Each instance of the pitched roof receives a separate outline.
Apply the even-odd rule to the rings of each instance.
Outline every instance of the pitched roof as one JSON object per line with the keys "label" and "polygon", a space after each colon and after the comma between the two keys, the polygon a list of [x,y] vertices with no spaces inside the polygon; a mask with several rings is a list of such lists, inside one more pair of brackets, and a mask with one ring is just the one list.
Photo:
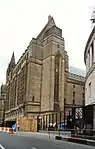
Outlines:
{"label": "pitched roof", "polygon": [[55,22],[52,16],[49,15],[48,17],[48,21],[44,28],[42,30],[36,38],[36,40],[42,39],[46,31],[50,29],[51,27],[56,26],[55,23]]}

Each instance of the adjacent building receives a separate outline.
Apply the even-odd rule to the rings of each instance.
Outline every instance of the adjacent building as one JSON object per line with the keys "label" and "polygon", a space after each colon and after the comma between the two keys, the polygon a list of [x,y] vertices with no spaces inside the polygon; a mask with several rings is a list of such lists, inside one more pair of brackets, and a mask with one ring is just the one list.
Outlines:
{"label": "adjacent building", "polygon": [[5,108],[6,94],[6,86],[5,85],[1,85],[0,92],[0,126],[2,126],[4,122],[5,116]]}
{"label": "adjacent building", "polygon": [[79,76],[78,74],[69,72],[67,80],[67,84],[66,95],[66,107],[71,107],[71,108],[75,106],[77,107],[78,106],[84,105],[85,103],[85,89],[84,85],[85,79],[83,76]]}
{"label": "adjacent building", "polygon": [[86,80],[85,85],[85,105],[94,104],[95,104],[95,90],[94,92],[95,84],[95,11],[94,9],[91,20],[92,22],[93,27],[90,35],[86,44],[84,55],[84,60],[86,67],[86,78],[85,82]]}
{"label": "adjacent building", "polygon": [[[63,121],[66,114],[73,106],[80,106],[84,104],[84,89],[85,77],[80,75],[75,72],[70,72],[69,67],[68,53],[65,50],[65,46],[64,39],[62,36],[62,30],[56,26],[55,22],[53,17],[49,16],[48,21],[46,25],[37,37],[32,39],[27,48],[20,58],[16,64],[15,59],[14,52],[13,54],[6,73],[6,94],[5,115],[5,122],[7,126],[16,122],[20,125],[20,130],[27,131],[37,131],[38,124],[40,118],[40,124],[41,122],[40,129],[46,128],[43,125],[47,126],[50,121],[54,123],[56,118],[56,114],[62,112],[61,119]],[[50,117],[52,114],[52,118]],[[64,113],[65,110],[65,114]]]}

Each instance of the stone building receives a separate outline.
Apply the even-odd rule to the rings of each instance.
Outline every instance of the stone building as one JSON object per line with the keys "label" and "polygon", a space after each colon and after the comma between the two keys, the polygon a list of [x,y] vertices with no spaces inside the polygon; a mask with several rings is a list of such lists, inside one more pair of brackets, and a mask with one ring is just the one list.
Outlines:
{"label": "stone building", "polygon": [[86,67],[86,74],[85,89],[85,104],[87,105],[91,104],[95,104],[95,90],[94,92],[95,84],[95,9],[94,9],[91,20],[92,22],[93,27],[89,37],[88,36],[88,41],[87,41],[84,53],[84,60]]}
{"label": "stone building", "polygon": [[[20,58],[16,64],[15,61],[14,52],[13,54],[7,70],[6,77],[6,96],[7,100],[5,105],[6,109],[5,116],[5,122],[8,126],[10,122],[11,123],[17,122],[20,126],[20,130],[29,131],[37,131],[38,117],[38,115],[40,119],[44,118],[44,123],[48,123],[51,119],[50,117],[46,117],[50,114],[54,116],[52,121],[54,122],[55,121],[56,113],[62,111],[64,114],[64,108],[67,112],[73,106],[82,105],[84,101],[84,86],[85,78],[80,76],[76,74],[73,74],[69,72],[69,64],[68,55],[66,51],[65,52],[64,39],[62,36],[62,30],[56,26],[55,22],[53,18],[54,17],[49,16],[48,21],[46,25],[37,37],[32,39],[27,48]],[[64,119],[64,115],[63,113],[62,120]],[[64,107],[65,104],[65,109]]]}
{"label": "stone building", "polygon": [[71,108],[75,106],[77,107],[78,106],[84,105],[85,103],[85,89],[84,84],[85,78],[82,76],[78,76],[80,75],[76,74],[69,72],[67,80],[67,96],[66,97],[67,101],[66,99],[67,105],[66,103],[67,107],[71,107]]}
{"label": "stone building", "polygon": [[5,108],[6,94],[6,86],[5,85],[1,85],[0,92],[0,126],[3,125],[4,120],[5,116]]}

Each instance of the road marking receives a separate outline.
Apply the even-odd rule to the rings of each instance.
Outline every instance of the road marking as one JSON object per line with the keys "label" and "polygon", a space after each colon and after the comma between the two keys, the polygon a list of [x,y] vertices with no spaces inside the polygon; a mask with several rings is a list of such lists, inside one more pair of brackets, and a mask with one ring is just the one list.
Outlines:
{"label": "road marking", "polygon": [[1,145],[0,143],[0,148],[2,149],[6,149]]}
{"label": "road marking", "polygon": [[32,147],[32,149],[37,149],[33,147]]}

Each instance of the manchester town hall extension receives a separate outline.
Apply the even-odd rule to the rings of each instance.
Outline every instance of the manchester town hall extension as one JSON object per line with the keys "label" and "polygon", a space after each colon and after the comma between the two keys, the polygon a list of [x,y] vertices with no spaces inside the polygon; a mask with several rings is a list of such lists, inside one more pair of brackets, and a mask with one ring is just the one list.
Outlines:
{"label": "manchester town hall extension", "polygon": [[[14,52],[7,69],[6,74],[6,100],[3,105],[4,107],[4,122],[7,126],[15,122],[20,126],[20,131],[37,131],[38,123],[38,119],[40,123],[40,129],[45,129],[49,122],[55,123],[56,113],[62,112],[61,121],[64,121],[64,117],[72,107],[82,105],[84,105],[84,94],[85,88],[84,90],[85,77],[74,72],[70,72],[69,67],[69,61],[67,52],[65,50],[65,46],[64,39],[62,36],[62,30],[56,26],[55,22],[53,17],[49,16],[47,24],[45,26],[36,38],[32,38],[27,48],[20,58],[16,64],[15,59]],[[3,98],[0,98],[0,102],[2,102]],[[0,112],[3,109],[0,107]],[[58,116],[58,120],[60,116],[56,115]],[[1,116],[0,120],[3,118]],[[65,110],[65,115],[64,113]],[[51,117],[52,114],[52,119]]]}

